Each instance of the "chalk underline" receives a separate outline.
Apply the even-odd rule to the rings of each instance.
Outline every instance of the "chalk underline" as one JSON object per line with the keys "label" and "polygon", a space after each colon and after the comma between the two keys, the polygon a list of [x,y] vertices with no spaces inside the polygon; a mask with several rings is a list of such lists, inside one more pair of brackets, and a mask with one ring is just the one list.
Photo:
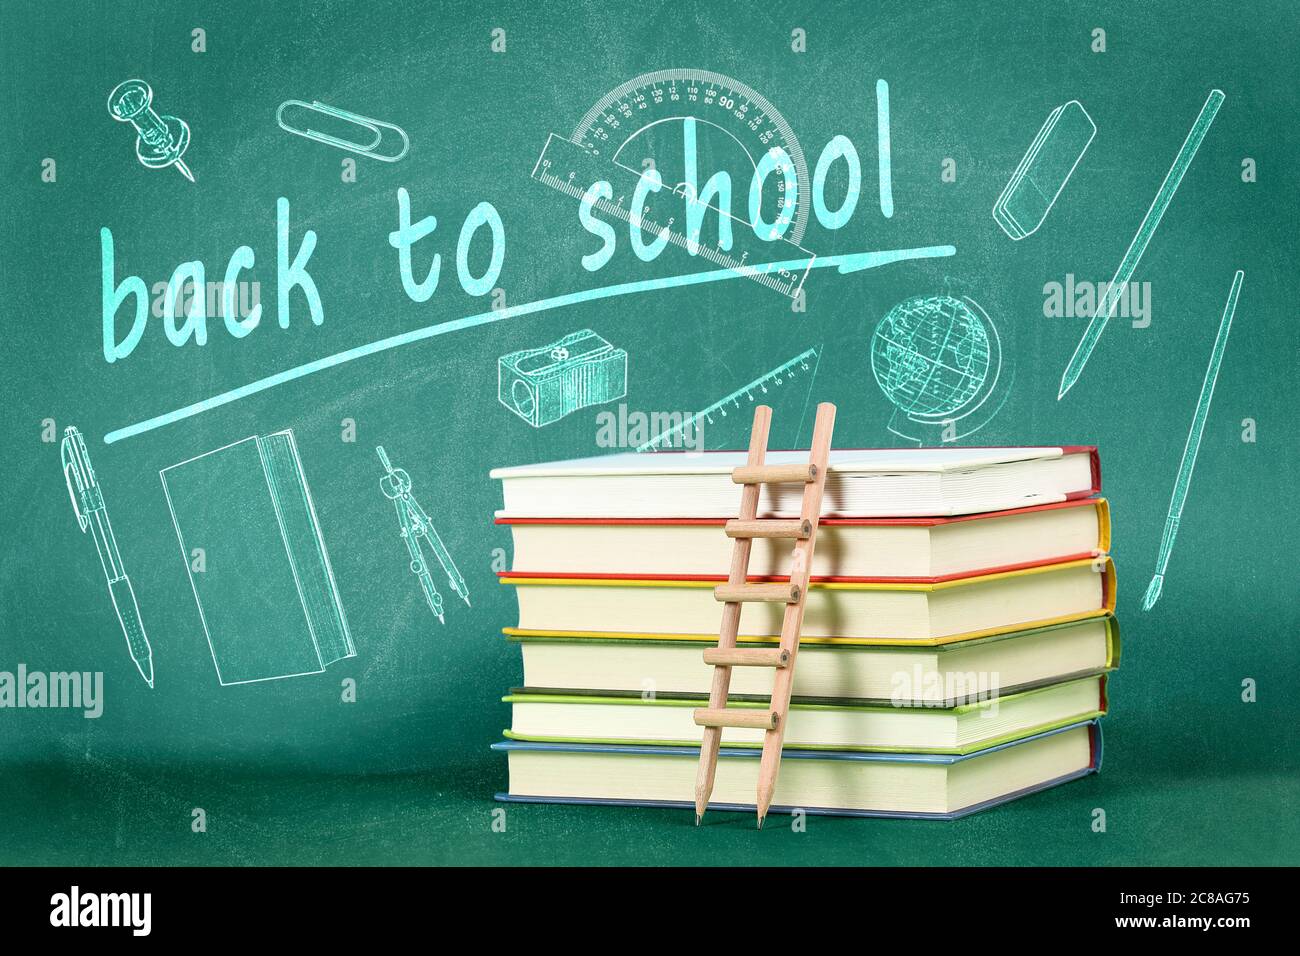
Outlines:
{"label": "chalk underline", "polygon": [[755,264],[740,270],[730,268],[636,281],[574,292],[443,322],[398,334],[327,356],[268,376],[203,400],[109,432],[103,438],[109,444],[177,422],[294,380],[374,354],[452,332],[586,302],[657,290],[710,283],[765,273],[835,267],[844,274],[910,260],[953,256],[957,250],[951,244],[903,249],[868,252]]}

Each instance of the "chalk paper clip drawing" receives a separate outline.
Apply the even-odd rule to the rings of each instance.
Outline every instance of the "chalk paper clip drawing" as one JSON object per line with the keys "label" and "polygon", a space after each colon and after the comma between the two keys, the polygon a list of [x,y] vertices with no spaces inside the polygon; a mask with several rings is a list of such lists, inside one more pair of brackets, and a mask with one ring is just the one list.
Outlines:
{"label": "chalk paper clip drawing", "polygon": [[1191,426],[1187,437],[1162,535],[1156,569],[1143,599],[1143,610],[1150,610],[1158,600],[1162,592],[1164,575],[1173,549],[1184,505],[1189,491],[1196,460],[1217,381],[1244,276],[1243,271],[1237,270],[1224,309],[1203,382]]}
{"label": "chalk paper clip drawing", "polygon": [[958,440],[981,428],[999,411],[1009,392],[1012,377],[996,326],[974,300],[946,295],[912,297],[893,307],[876,326],[870,342],[871,366],[874,378],[895,409],[887,428],[895,434],[919,443],[944,443]]}
{"label": "chalk paper clip drawing", "polygon": [[498,396],[501,403],[533,427],[548,425],[580,409],[616,400],[626,396],[627,352],[616,347],[589,329],[582,329],[542,347],[517,351],[501,356],[498,361],[499,386]]}
{"label": "chalk paper clip drawing", "polygon": [[1222,91],[1213,89],[1208,96],[1130,244],[1107,289],[1106,295],[1094,314],[1063,375],[1058,394],[1058,400],[1066,394],[1079,378],[1097,342],[1114,313],[1141,258],[1217,114],[1225,98]]}
{"label": "chalk paper clip drawing", "polygon": [[[691,446],[693,438],[697,445],[706,431],[714,436],[716,426],[736,420],[744,430],[751,424],[747,418],[756,404],[776,405],[775,396],[783,389],[793,392],[787,405],[799,404],[800,412],[795,431],[783,447],[797,447],[819,365],[823,345],[817,345],[807,349],[712,403],[679,423],[667,428],[636,448],[636,452],[653,452]],[[726,435],[727,429],[721,429],[724,434],[715,447],[734,447],[739,438],[734,434]]]}
{"label": "chalk paper clip drawing", "polygon": [[92,536],[108,585],[109,592],[133,662],[150,688],[154,686],[152,650],[145,631],[132,585],[126,574],[99,483],[96,478],[83,438],[77,428],[69,426],[61,443],[62,469],[74,512],[81,530]]}
{"label": "chalk paper clip drawing", "polygon": [[[309,103],[299,100],[287,100],[278,107],[276,115],[278,125],[289,133],[384,162],[396,162],[405,156],[409,149],[409,140],[405,131],[396,125],[330,106],[319,101]],[[285,122],[284,115],[288,108],[301,109],[317,115],[341,120],[355,129],[359,128],[370,134],[374,139],[366,143],[319,131],[310,127],[300,128]],[[393,131],[401,140],[401,149],[395,153],[376,152],[383,142],[385,130]]]}
{"label": "chalk paper clip drawing", "polygon": [[1040,228],[1096,134],[1096,126],[1078,100],[1072,100],[1051,112],[993,207],[993,218],[1010,238],[1017,241],[1031,235]]}
{"label": "chalk paper clip drawing", "polygon": [[393,467],[383,447],[378,445],[376,450],[386,473],[380,480],[380,487],[384,495],[394,502],[400,525],[400,532],[410,555],[410,570],[419,580],[429,606],[441,623],[445,624],[442,599],[434,584],[420,539],[426,542],[447,576],[451,589],[470,605],[467,585],[428,515],[412,494],[412,482],[408,473],[403,469]]}
{"label": "chalk paper clip drawing", "polygon": [[160,476],[219,681],[223,686],[323,673],[326,666],[356,653],[292,430],[261,437],[250,437],[161,470]]}
{"label": "chalk paper clip drawing", "polygon": [[144,80],[130,79],[118,85],[108,96],[108,111],[117,122],[130,122],[137,132],[136,153],[139,162],[148,168],[160,168],[172,165],[191,182],[195,181],[194,175],[182,159],[190,143],[190,129],[184,121],[172,115],[159,115],[152,107],[153,91]]}

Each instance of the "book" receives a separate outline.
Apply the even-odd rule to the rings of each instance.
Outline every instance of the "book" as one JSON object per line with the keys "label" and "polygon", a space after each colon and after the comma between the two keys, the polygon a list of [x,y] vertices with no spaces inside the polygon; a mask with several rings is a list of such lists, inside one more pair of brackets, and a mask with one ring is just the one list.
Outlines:
{"label": "book", "polygon": [[[863,753],[785,749],[772,809],[843,815],[952,819],[1096,772],[1103,755],[1099,728],[1095,721],[1041,733],[964,755]],[[510,792],[496,794],[502,801],[595,804],[693,808],[699,748],[626,745],[562,744],[504,741],[492,747],[508,755]],[[723,747],[718,761],[712,809],[754,810],[760,751],[748,748]]]}
{"label": "book", "polygon": [[[865,582],[813,582],[808,589],[801,641],[953,641],[1096,616],[1114,610],[1114,570],[1108,558],[1097,558],[929,583]],[[530,578],[504,574],[499,580],[517,589],[520,633],[579,633],[594,636],[640,633],[710,636],[717,633],[722,608],[713,595],[714,581],[685,578],[666,580],[571,578]],[[780,633],[784,604],[769,602],[745,604],[740,617],[740,636],[775,642]]]}
{"label": "book", "polygon": [[260,437],[250,437],[161,470],[162,483],[220,684],[236,684],[322,672],[327,665],[356,653],[298,451],[291,430]]}
{"label": "book", "polygon": [[[814,698],[851,698],[876,702],[896,700],[952,706],[979,693],[978,674],[998,674],[1003,694],[1116,668],[1121,656],[1120,632],[1115,617],[1104,616],[982,638],[927,646],[806,643],[800,649],[794,678],[793,695]],[[603,693],[708,694],[714,670],[702,660],[703,649],[716,646],[717,638],[592,637],[522,633],[507,627],[508,639],[522,648],[524,689],[541,693],[566,693],[600,687]],[[762,668],[740,667],[732,669],[731,688],[734,696],[770,694],[772,675]],[[761,646],[750,641],[739,646]]]}
{"label": "book", "polygon": [[[835,449],[830,454],[822,513],[826,517],[891,517],[946,516],[1012,509],[1091,496],[1100,490],[1100,467],[1095,448],[1079,446],[1025,448]],[[729,473],[747,460],[744,452],[659,452],[652,454],[629,453],[492,470],[489,475],[502,481],[504,506],[497,517],[704,518],[735,517],[741,496]],[[795,484],[763,485],[758,506],[758,517],[798,517],[803,488]],[[807,452],[768,452],[766,464],[805,463]]]}
{"label": "book", "polygon": [[[933,582],[1088,557],[1110,550],[1110,516],[1105,499],[1076,500],[983,514],[932,518],[822,518],[810,574],[816,580],[884,580]],[[529,577],[565,577],[570,576],[654,578],[687,575],[725,581],[734,542],[723,533],[724,518],[669,519],[527,518],[502,517],[496,523],[509,526],[513,541],[512,574]],[[759,538],[753,541],[749,569],[751,579],[773,579],[788,576],[789,542],[781,539]]]}
{"label": "book", "polygon": [[[798,749],[916,753],[968,753],[1014,739],[1102,716],[1107,711],[1105,675],[1101,675],[948,707],[875,704],[840,699],[794,698],[786,721],[785,746]],[[503,734],[511,740],[563,743],[665,745],[698,745],[704,732],[693,720],[694,708],[708,706],[708,695],[563,695],[518,691],[502,699],[512,705],[512,727]],[[730,747],[761,747],[766,732],[761,729],[730,728],[723,738]],[[771,706],[766,698],[745,698],[732,694],[728,708],[761,710]],[[997,695],[996,677],[993,685],[984,688]]]}

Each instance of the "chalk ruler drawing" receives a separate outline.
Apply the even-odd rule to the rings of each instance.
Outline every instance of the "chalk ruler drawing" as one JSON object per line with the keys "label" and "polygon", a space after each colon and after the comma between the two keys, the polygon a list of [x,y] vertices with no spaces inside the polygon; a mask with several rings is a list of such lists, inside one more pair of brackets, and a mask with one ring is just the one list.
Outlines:
{"label": "chalk ruler drawing", "polygon": [[637,447],[637,452],[653,452],[682,446],[684,436],[698,435],[702,429],[739,413],[743,424],[748,422],[752,406],[759,401],[770,403],[767,397],[775,390],[784,388],[797,381],[803,383],[805,391],[796,437],[801,430],[824,346],[818,345],[809,348],[711,404]]}
{"label": "chalk ruler drawing", "polygon": [[1079,378],[1096,344],[1113,314],[1141,258],[1217,114],[1224,100],[1223,92],[1214,88],[1208,96],[1130,244],[1107,290],[1106,296],[1094,315],[1064,372],[1058,394],[1058,400],[1066,394]]}
{"label": "chalk ruler drawing", "polygon": [[1011,376],[1004,366],[1004,350],[995,324],[974,300],[946,295],[911,297],[892,308],[878,323],[871,338],[871,365],[874,378],[895,409],[887,428],[898,436],[922,443],[953,442],[979,429],[997,413],[1008,396]]}
{"label": "chalk ruler drawing", "polygon": [[543,347],[515,351],[502,356],[498,359],[498,396],[500,403],[535,428],[551,424],[579,409],[616,400],[625,396],[627,391],[627,353],[589,329],[581,329]]}
{"label": "chalk ruler drawing", "polygon": [[187,123],[175,116],[158,114],[152,107],[153,91],[145,81],[131,78],[115,87],[108,97],[108,109],[114,120],[130,123],[137,131],[136,154],[139,162],[148,168],[161,168],[171,165],[193,184],[194,175],[182,158],[190,143],[190,130]]}
{"label": "chalk ruler drawing", "polygon": [[1082,105],[1075,99],[1051,111],[993,207],[993,218],[1008,237],[1017,241],[1031,235],[1041,227],[1096,134],[1096,126]]}
{"label": "chalk ruler drawing", "polygon": [[[276,117],[279,127],[292,134],[384,162],[396,162],[405,156],[409,149],[409,138],[404,130],[393,124],[330,106],[319,101],[286,100],[278,107]],[[309,126],[302,128],[286,122],[284,116],[287,109],[299,109],[315,115],[338,119],[351,126],[369,133],[373,138],[369,143],[363,143],[318,131]],[[401,139],[401,148],[395,153],[385,153],[377,151],[384,141],[384,130],[391,130]]]}
{"label": "chalk ruler drawing", "polygon": [[[533,169],[531,178],[578,200],[594,182],[610,182],[611,197],[595,199],[594,209],[630,224],[635,216],[645,234],[664,236],[668,242],[794,299],[816,257],[800,244],[807,225],[811,191],[805,155],[793,131],[779,111],[758,92],[732,78],[703,70],[677,69],[643,74],[612,90],[589,110],[569,137],[550,134]],[[730,213],[733,201],[746,208],[753,173],[779,155],[765,182],[777,189],[773,225],[763,240],[755,235],[755,222],[766,217],[761,207],[770,199],[765,191],[758,209],[745,218]],[[810,260],[800,270],[755,270],[751,262],[772,241],[790,257]],[[728,155],[728,169],[710,171],[706,183],[697,182],[697,142],[706,133],[711,135],[709,155]],[[638,185],[648,170],[653,169],[663,187],[647,197],[652,205],[632,210]],[[719,242],[699,242],[699,231],[705,209],[719,218]]]}
{"label": "chalk ruler drawing", "polygon": [[1155,571],[1143,600],[1143,610],[1150,610],[1158,600],[1162,592],[1164,575],[1173,549],[1183,509],[1187,498],[1200,445],[1226,347],[1244,275],[1239,269],[1235,274],[1223,312],[1180,463],[1163,532]]}
{"label": "chalk ruler drawing", "polygon": [[394,468],[382,445],[375,449],[386,473],[380,479],[381,492],[394,503],[398,516],[401,536],[406,545],[410,559],[409,567],[420,583],[428,604],[441,623],[445,624],[442,598],[434,584],[422,543],[427,544],[446,575],[451,589],[470,605],[467,585],[428,515],[413,495],[411,478],[404,469]]}

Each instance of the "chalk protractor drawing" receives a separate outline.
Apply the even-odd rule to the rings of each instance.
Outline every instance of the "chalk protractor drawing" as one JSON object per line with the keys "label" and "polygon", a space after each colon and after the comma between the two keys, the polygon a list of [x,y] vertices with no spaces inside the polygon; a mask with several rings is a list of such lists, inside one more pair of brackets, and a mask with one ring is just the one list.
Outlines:
{"label": "chalk protractor drawing", "polygon": [[[741,82],[721,74],[695,69],[674,69],[643,74],[617,87],[593,105],[568,137],[551,134],[533,170],[532,178],[577,199],[595,182],[609,182],[611,195],[594,203],[600,212],[627,222],[632,215],[632,200],[643,175],[655,175],[658,188],[646,191],[641,227],[648,237],[666,229],[669,242],[719,266],[736,270],[783,294],[795,297],[808,270],[759,272],[746,267],[757,262],[808,258],[813,254],[800,245],[809,220],[810,182],[804,152],[788,122],[764,96]],[[750,191],[759,174],[756,209]],[[692,198],[697,209],[688,213]]]}

